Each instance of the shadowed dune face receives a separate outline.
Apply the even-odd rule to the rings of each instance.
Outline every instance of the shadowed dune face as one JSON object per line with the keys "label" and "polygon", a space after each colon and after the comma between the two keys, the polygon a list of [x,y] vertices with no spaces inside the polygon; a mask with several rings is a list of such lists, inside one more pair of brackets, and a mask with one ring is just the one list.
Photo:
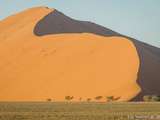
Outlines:
{"label": "shadowed dune face", "polygon": [[[96,96],[111,96],[120,97],[120,101],[124,101],[129,100],[135,96],[140,92],[140,89],[136,82],[139,65],[139,58],[135,47],[131,41],[122,37],[105,37],[87,33],[81,34],[76,33],[72,34],[62,34],[43,36],[39,37],[34,35],[33,31],[32,31],[38,21],[52,10],[44,8],[37,8],[26,11],[22,13],[6,19],[0,23],[0,27],[6,28],[0,32],[0,87],[1,88],[0,95],[0,100],[3,101],[32,100],[40,100],[50,98],[60,101],[64,100],[64,96],[69,95],[74,96],[77,101],[81,96],[84,101],[88,98],[93,98]],[[24,17],[20,19],[23,16],[31,16],[29,17]]]}
{"label": "shadowed dune face", "polygon": [[[158,94],[160,89],[158,87],[159,79],[158,72],[160,68],[159,63],[159,56],[160,50],[158,49],[128,37],[126,37],[108,29],[93,23],[74,20],[55,10],[53,10],[42,7],[43,8],[34,8],[8,18],[0,22],[0,34],[0,59],[0,84],[0,100],[40,100],[48,98],[52,98],[59,101],[64,100],[64,96],[68,95],[75,96],[77,101],[81,96],[83,99],[92,98],[96,96],[111,96],[120,97],[120,101],[124,101],[129,100],[135,97],[133,100],[141,100],[144,94]],[[154,87],[153,84],[157,84]]]}
{"label": "shadowed dune face", "polygon": [[105,36],[111,36],[118,33],[115,32],[111,30],[101,26],[94,23],[89,22],[85,21],[80,21],[72,19],[71,18],[66,16],[62,13],[56,10],[55,10],[47,15],[37,23],[34,29],[34,34],[40,36],[48,35],[53,34],[77,33],[92,33]]}
{"label": "shadowed dune face", "polygon": [[124,37],[131,40],[134,44],[137,50],[138,54],[140,58],[140,66],[138,74],[137,82],[141,88],[142,89],[141,93],[134,98],[133,100],[142,100],[143,95],[158,94],[160,93],[159,82],[160,84],[160,76],[158,73],[160,70],[160,49],[149,45],[138,41],[129,37],[122,35],[109,29],[102,26],[97,25],[97,24],[85,21],[78,21],[70,18],[57,11],[54,12],[52,12],[39,21],[36,25],[34,29],[34,33],[39,36],[43,36],[51,34],[78,33],[82,33],[86,32],[104,36],[119,36]]}
{"label": "shadowed dune face", "polygon": [[140,59],[140,67],[138,75],[137,83],[140,85],[142,90],[141,91],[133,100],[135,101],[140,100],[142,100],[143,96],[146,95],[159,95],[160,91],[160,86],[159,88],[160,80],[160,73],[159,75],[160,67],[160,49],[152,46],[150,46],[144,43],[142,43],[138,41],[134,41],[134,43],[137,49]]}

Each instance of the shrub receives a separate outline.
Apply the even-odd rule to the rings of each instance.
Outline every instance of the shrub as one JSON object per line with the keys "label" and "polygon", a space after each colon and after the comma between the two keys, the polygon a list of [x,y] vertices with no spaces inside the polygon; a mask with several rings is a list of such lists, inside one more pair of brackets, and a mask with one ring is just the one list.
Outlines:
{"label": "shrub", "polygon": [[156,102],[156,101],[160,101],[160,96],[154,95],[153,94],[151,101]]}
{"label": "shrub", "polygon": [[70,101],[75,97],[72,96],[65,96],[65,100]]}
{"label": "shrub", "polygon": [[92,99],[91,98],[87,98],[87,102],[90,102]]}
{"label": "shrub", "polygon": [[107,97],[106,96],[107,102],[111,102],[119,100],[121,97],[108,96]]}
{"label": "shrub", "polygon": [[46,99],[47,102],[51,102],[52,100],[53,99],[50,98]]}
{"label": "shrub", "polygon": [[155,102],[160,101],[160,96],[156,95],[147,95],[143,96],[143,101],[148,102]]}
{"label": "shrub", "polygon": [[107,102],[111,102],[114,101],[114,96],[108,96],[106,97],[107,101]]}
{"label": "shrub", "polygon": [[100,100],[104,97],[102,96],[97,96],[96,95],[95,100]]}
{"label": "shrub", "polygon": [[80,96],[79,101],[82,101],[82,97],[81,98]]}
{"label": "shrub", "polygon": [[147,102],[151,101],[152,97],[153,96],[148,95],[144,95],[146,96],[143,96],[143,101]]}

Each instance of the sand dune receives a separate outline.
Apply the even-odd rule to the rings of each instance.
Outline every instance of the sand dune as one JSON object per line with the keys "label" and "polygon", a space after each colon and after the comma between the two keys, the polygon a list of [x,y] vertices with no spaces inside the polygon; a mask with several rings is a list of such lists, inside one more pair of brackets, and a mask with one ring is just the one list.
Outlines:
{"label": "sand dune", "polygon": [[141,88],[142,89],[140,93],[133,99],[131,100],[142,100],[142,97],[145,95],[151,95],[156,94],[154,95],[159,95],[160,92],[159,85],[160,76],[158,72],[160,71],[160,49],[155,47],[139,41],[129,37],[120,34],[109,29],[91,22],[85,21],[80,21],[72,19],[60,12],[55,10],[55,11],[50,13],[47,15],[37,23],[34,29],[34,33],[39,36],[43,36],[51,34],[72,33],[82,33],[86,32],[104,36],[117,36],[124,37],[132,41],[134,44],[137,50],[138,56],[139,54],[140,64],[140,69],[139,67],[137,82]]}
{"label": "sand dune", "polygon": [[[47,98],[52,98],[58,101],[63,101],[65,96],[68,95],[74,96],[77,101],[81,96],[84,100],[88,98],[93,98],[96,96],[111,96],[120,97],[120,101],[125,101],[133,99],[137,96],[137,100],[142,99],[136,95],[144,93],[143,85],[138,81],[142,81],[140,70],[144,71],[141,62],[149,58],[155,58],[148,62],[151,63],[158,59],[159,50],[155,53],[154,49],[149,56],[146,52],[146,57],[144,60],[140,55],[145,52],[140,53],[138,49],[142,49],[145,51],[149,51],[156,48],[152,47],[147,47],[148,45],[143,46],[137,41],[121,35],[120,34],[93,23],[82,21],[77,21],[72,19],[53,9],[49,9],[45,7],[38,7],[29,9],[0,21],[0,89],[1,87],[0,96],[0,101],[23,101],[44,100]],[[158,73],[156,78],[154,79],[156,84],[157,83]],[[157,86],[154,92],[157,92]],[[155,65],[159,63],[156,61]],[[145,66],[148,64],[146,61]]]}

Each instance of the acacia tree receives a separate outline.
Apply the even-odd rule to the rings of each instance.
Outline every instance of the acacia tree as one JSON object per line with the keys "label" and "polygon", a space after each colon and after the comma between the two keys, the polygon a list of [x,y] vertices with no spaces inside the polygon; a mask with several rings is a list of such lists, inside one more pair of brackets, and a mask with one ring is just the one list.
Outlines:
{"label": "acacia tree", "polygon": [[112,102],[114,98],[114,96],[108,96],[106,97],[107,101],[108,102]]}
{"label": "acacia tree", "polygon": [[156,95],[152,95],[152,101],[155,102],[159,102],[160,100],[160,96]]}
{"label": "acacia tree", "polygon": [[53,100],[51,98],[47,98],[46,100],[47,102],[51,102]]}
{"label": "acacia tree", "polygon": [[100,100],[104,97],[102,96],[96,96],[94,99],[99,101]]}
{"label": "acacia tree", "polygon": [[92,99],[91,98],[87,98],[87,102],[91,102]]}
{"label": "acacia tree", "polygon": [[74,97],[72,96],[65,96],[65,100],[69,101],[73,100]]}
{"label": "acacia tree", "polygon": [[80,96],[79,101],[82,101],[82,97],[81,98]]}
{"label": "acacia tree", "polygon": [[160,96],[156,95],[145,95],[144,97],[143,95],[143,100],[146,102],[156,102],[160,101]]}
{"label": "acacia tree", "polygon": [[114,97],[114,99],[112,100],[116,101],[120,99],[122,97]]}
{"label": "acacia tree", "polygon": [[111,102],[119,100],[121,97],[108,96],[106,98],[107,102]]}
{"label": "acacia tree", "polygon": [[150,102],[152,100],[152,96],[148,95],[144,95],[146,96],[143,96],[143,101],[148,102]]}

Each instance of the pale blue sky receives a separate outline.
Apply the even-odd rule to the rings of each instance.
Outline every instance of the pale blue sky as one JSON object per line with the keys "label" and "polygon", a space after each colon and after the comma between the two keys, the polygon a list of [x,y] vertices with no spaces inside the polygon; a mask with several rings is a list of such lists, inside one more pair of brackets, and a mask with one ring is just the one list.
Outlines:
{"label": "pale blue sky", "polygon": [[0,0],[0,19],[2,19],[10,15],[28,8],[36,6],[48,6],[52,8],[55,8],[67,15],[73,18],[81,20],[89,20],[102,25],[118,32],[135,38],[140,40],[151,44],[160,47],[160,0]]}

